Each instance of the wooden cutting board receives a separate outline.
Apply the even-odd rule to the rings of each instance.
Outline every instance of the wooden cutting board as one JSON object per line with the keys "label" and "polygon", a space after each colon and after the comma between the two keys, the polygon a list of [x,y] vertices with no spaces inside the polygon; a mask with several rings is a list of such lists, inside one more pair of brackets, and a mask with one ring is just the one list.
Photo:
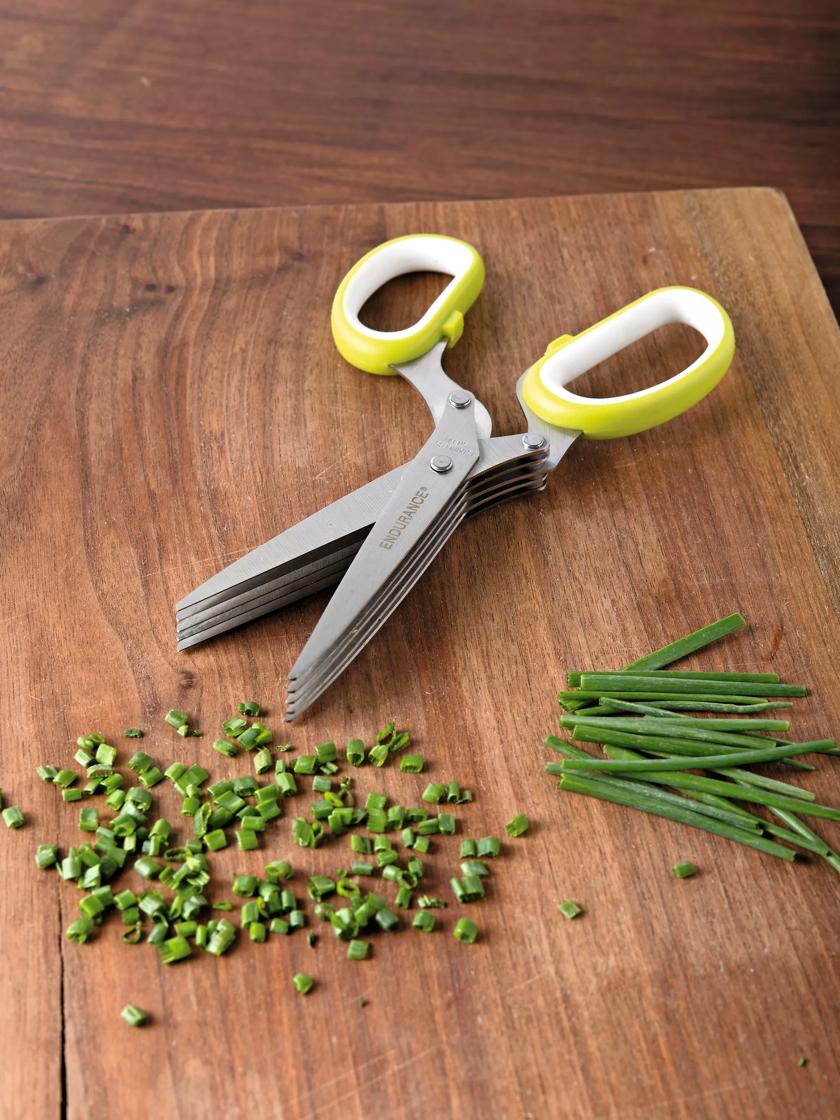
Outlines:
{"label": "wooden cutting board", "polygon": [[[4,423],[0,457],[4,511],[0,786],[28,815],[25,829],[2,833],[0,1072],[5,1115],[92,1117],[647,1117],[836,1117],[839,1085],[837,877],[818,862],[787,865],[705,834],[555,791],[541,738],[556,727],[555,694],[569,668],[618,665],[721,615],[741,609],[752,627],[695,662],[703,667],[772,669],[814,688],[795,713],[797,738],[837,733],[840,659],[837,432],[840,427],[840,335],[784,196],[757,189],[489,202],[262,210],[13,222],[0,225],[0,378]],[[431,424],[408,385],[355,372],[333,351],[327,319],[334,286],[359,255],[384,238],[415,231],[442,231],[473,241],[487,260],[488,282],[446,367],[489,405],[498,433],[520,431],[514,379],[557,333],[577,332],[650,288],[689,283],[718,296],[736,324],[737,358],[719,390],[685,417],[632,440],[578,443],[542,494],[500,508],[463,527],[389,624],[290,737],[299,748],[373,731],[390,717],[411,730],[428,774],[359,770],[355,787],[415,803],[427,777],[458,780],[475,791],[475,803],[457,810],[462,835],[498,834],[517,809],[535,822],[494,864],[486,900],[469,909],[482,934],[471,948],[453,941],[451,907],[436,933],[376,937],[371,961],[348,963],[343,945],[324,932],[313,950],[300,935],[165,969],[150,946],[124,947],[112,920],[95,942],[78,948],[61,935],[76,911],[77,890],[32,863],[37,842],[80,843],[76,805],[66,805],[33,774],[38,762],[69,763],[77,734],[100,728],[128,758],[124,727],[145,726],[144,749],[161,762],[202,760],[217,776],[246,772],[250,761],[219,759],[209,745],[239,699],[263,701],[279,731],[285,675],[324,604],[324,594],[187,654],[175,653],[173,603],[229,560],[414,452]],[[632,350],[588,381],[599,392],[639,387],[674,372],[696,344],[675,330]],[[287,855],[305,876],[346,862],[346,846],[329,844],[313,855],[291,846],[285,819],[259,852],[219,854],[221,878]],[[374,311],[381,323],[407,323],[433,288],[422,282],[395,285]],[[458,854],[452,841],[430,858],[429,891],[444,894]],[[828,759],[806,779],[822,800],[840,800],[840,769]],[[171,705],[193,713],[206,735],[185,742],[160,721]],[[118,1017],[127,1001],[150,1009],[155,1024],[133,1032]],[[290,984],[299,969],[314,975],[318,988],[303,1001]],[[678,859],[693,859],[702,875],[679,883],[669,870]],[[562,899],[578,899],[586,915],[568,923],[555,910]],[[178,807],[166,789],[160,795],[173,821]]]}

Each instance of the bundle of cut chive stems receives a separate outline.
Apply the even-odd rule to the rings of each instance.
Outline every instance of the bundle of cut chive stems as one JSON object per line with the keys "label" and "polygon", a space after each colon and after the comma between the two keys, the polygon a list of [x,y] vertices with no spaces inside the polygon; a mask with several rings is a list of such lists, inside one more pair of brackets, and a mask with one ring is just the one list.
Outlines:
{"label": "bundle of cut chive stems", "polygon": [[[808,754],[840,754],[833,739],[795,743],[786,738],[789,721],[761,717],[757,714],[792,707],[792,698],[808,694],[804,686],[782,683],[774,673],[674,671],[666,667],[747,625],[740,614],[732,614],[615,671],[571,671],[567,676],[568,689],[557,697],[566,713],[559,721],[575,741],[601,745],[604,757],[597,757],[567,741],[549,735],[545,744],[563,757],[563,762],[549,762],[544,769],[559,778],[558,788],[627,806],[713,833],[782,859],[793,861],[797,848],[821,856],[840,874],[840,857],[801,817],[840,821],[840,809],[816,803],[813,792],[752,770],[753,765],[779,762],[798,771],[816,769],[799,757]],[[768,816],[758,816],[748,806],[762,807]],[[699,718],[697,712],[714,713]]]}

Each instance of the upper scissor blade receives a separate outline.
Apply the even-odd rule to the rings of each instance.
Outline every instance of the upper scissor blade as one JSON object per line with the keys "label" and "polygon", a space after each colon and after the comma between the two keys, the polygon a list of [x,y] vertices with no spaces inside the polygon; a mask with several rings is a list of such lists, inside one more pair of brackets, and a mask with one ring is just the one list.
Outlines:
{"label": "upper scissor blade", "polygon": [[229,597],[243,594],[300,567],[325,559],[356,539],[362,539],[374,523],[396,487],[406,467],[402,465],[355,490],[292,526],[227,566],[182,599],[175,608],[179,622],[185,623],[192,614],[222,603]]}
{"label": "upper scissor blade", "polygon": [[[431,437],[409,466],[335,592],[289,675],[290,684],[301,683],[321,666],[346,635],[356,627],[397,570],[409,564],[463,486],[480,454],[472,399],[465,405],[449,405]],[[414,584],[408,580],[404,590],[390,606],[389,614]]]}

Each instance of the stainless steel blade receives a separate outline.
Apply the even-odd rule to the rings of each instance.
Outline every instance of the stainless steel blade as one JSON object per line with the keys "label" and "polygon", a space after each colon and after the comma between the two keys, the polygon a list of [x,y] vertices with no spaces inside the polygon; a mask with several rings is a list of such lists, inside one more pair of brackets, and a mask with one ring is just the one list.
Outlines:
{"label": "stainless steel blade", "polygon": [[[205,616],[192,617],[178,629],[179,649],[188,648],[290,604],[339,582],[358,549],[358,545],[350,549],[342,550],[332,561],[301,582],[276,581],[265,587],[261,596],[250,591],[243,602],[226,602]],[[467,518],[522,494],[543,489],[546,481],[545,467],[533,461],[530,466],[502,472],[503,477],[487,476],[479,488],[469,484]]]}
{"label": "stainless steel blade", "polygon": [[[307,673],[290,682],[286,717],[290,722],[315,700],[336,678],[373,636],[417,581],[466,515],[471,505],[469,489],[466,485],[464,490],[427,538],[424,545],[410,561],[394,573],[370,607],[359,619],[351,631],[335,645],[324,660]],[[526,489],[538,489],[545,485],[544,455],[533,463],[534,471],[508,472],[507,482],[500,482],[486,497],[486,501],[499,500],[523,493]]]}
{"label": "stainless steel blade", "polygon": [[369,482],[294,525],[223,569],[182,599],[176,606],[176,617],[187,618],[194,609],[220,602],[233,593],[241,593],[258,586],[267,579],[277,578],[287,571],[311,563],[343,546],[363,539],[368,527],[373,524],[397,486],[407,466],[403,465]]}
{"label": "stainless steel blade", "polygon": [[[179,648],[186,648],[295,601],[339,581],[361,544],[361,539],[326,555],[317,561],[294,569],[238,595],[216,596],[191,608],[178,623]],[[521,437],[511,436],[480,440],[480,461],[473,466],[468,479],[469,515],[516,494],[497,494],[501,487],[509,487],[511,479],[522,478],[522,490],[540,489],[545,484],[546,472],[545,460],[547,449],[524,447]],[[542,473],[538,482],[533,479],[533,472]]]}
{"label": "stainless steel blade", "polygon": [[441,419],[432,435],[407,469],[391,498],[386,504],[316,626],[290,673],[290,682],[307,675],[329,655],[330,651],[357,622],[394,572],[416,553],[439,518],[463,487],[470,470],[479,457],[473,397],[467,393],[451,394]]}

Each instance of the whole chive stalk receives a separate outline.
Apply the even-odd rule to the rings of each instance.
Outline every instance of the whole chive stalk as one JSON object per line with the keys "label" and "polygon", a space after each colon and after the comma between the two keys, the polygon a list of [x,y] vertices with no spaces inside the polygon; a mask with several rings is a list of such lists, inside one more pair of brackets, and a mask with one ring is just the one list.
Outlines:
{"label": "whole chive stalk", "polygon": [[596,778],[584,777],[577,773],[563,773],[559,784],[562,789],[617,803],[651,814],[667,818],[735,841],[763,852],[789,861],[794,859],[795,854],[792,850],[745,829],[741,829],[710,818],[694,811],[664,804],[635,791],[622,789],[618,784],[608,784]]}
{"label": "whole chive stalk", "polygon": [[[581,678],[581,689],[587,691],[629,691],[636,690],[662,694],[695,694],[699,683],[694,679],[690,679],[618,672],[614,673],[582,673]],[[806,696],[808,691],[804,686],[792,684],[755,682],[750,684],[748,690],[751,696],[760,697]],[[741,694],[745,691],[739,683],[719,680],[714,682],[714,692],[719,695]]]}
{"label": "whole chive stalk", "polygon": [[624,670],[657,670],[678,661],[724,637],[745,627],[747,621],[737,612],[724,617],[642,657],[627,664]]}
{"label": "whole chive stalk", "polygon": [[[726,746],[762,749],[775,745],[775,740],[747,733],[739,734],[722,729],[700,726],[713,722],[705,719],[694,720],[689,717],[667,720],[652,717],[616,716],[592,717],[582,713],[561,717],[561,726],[568,728],[605,728],[634,733],[641,736],[677,738],[682,741],[693,740],[703,743],[721,744]],[[772,723],[784,721],[750,721],[754,723]]]}
{"label": "whole chive stalk", "polygon": [[135,1005],[128,1004],[123,1007],[121,1014],[122,1019],[131,1027],[136,1028],[141,1027],[147,1023],[149,1018],[148,1013]]}
{"label": "whole chive stalk", "polygon": [[[816,753],[832,749],[836,744],[834,740],[817,740],[786,746],[776,746],[763,749],[754,749],[703,756],[660,759],[644,759],[624,762],[619,760],[592,758],[585,759],[579,758],[566,760],[563,764],[564,770],[588,770],[638,773],[687,769],[719,769],[774,761],[806,753]],[[674,765],[678,760],[679,766]]]}
{"label": "whole chive stalk", "polygon": [[[616,783],[620,789],[633,791],[664,804],[684,808],[689,808],[701,815],[710,817],[736,827],[758,832],[762,822],[747,811],[727,804],[717,804],[708,799],[702,801],[699,794],[694,799],[647,784],[622,777],[600,777],[601,781],[609,784]],[[546,771],[558,777],[563,777],[564,771],[558,763],[550,763],[545,766]],[[584,757],[586,752],[580,752]],[[721,802],[725,799],[717,799]],[[559,751],[565,754],[564,750]]]}
{"label": "whole chive stalk", "polygon": [[762,698],[754,695],[724,694],[713,692],[692,693],[688,694],[663,692],[659,690],[632,688],[616,686],[612,688],[582,689],[558,692],[558,702],[564,707],[571,711],[593,702],[601,702],[605,699],[622,699],[634,701],[652,701],[661,704],[677,699],[692,702],[692,709],[696,709],[696,702],[721,703],[732,703],[749,706],[762,702]]}
{"label": "whole chive stalk", "polygon": [[[734,681],[740,683],[779,683],[779,675],[771,672],[751,672],[679,671],[667,669],[659,670],[645,670],[638,666],[634,666],[635,675],[641,674],[653,677],[670,677],[704,681]],[[591,672],[611,673],[615,670],[606,669],[602,670],[573,670],[567,673],[567,684],[571,687],[579,686],[582,674]],[[626,667],[620,672],[629,672],[631,667]]]}
{"label": "whole chive stalk", "polygon": [[[751,705],[704,703],[699,701],[695,707],[692,701],[664,701],[660,704],[654,705],[607,698],[602,698],[599,707],[604,710],[604,715],[608,711],[620,712],[624,711],[644,715],[658,716],[675,719],[688,718],[681,715],[685,711],[708,711],[738,714],[747,714],[782,708],[792,707],[792,701],[764,701]],[[593,714],[593,709],[586,709],[586,716]]]}
{"label": "whole chive stalk", "polygon": [[[736,766],[717,768],[712,773],[747,785],[754,786],[791,798],[804,801],[815,801],[815,795],[809,790]],[[714,755],[718,749],[716,746],[704,746],[699,749],[696,745],[685,749],[681,747],[654,750],[645,746],[641,748],[647,754],[662,758],[670,758],[676,763],[680,763],[686,754]],[[609,758],[640,760],[643,756],[635,751],[604,744],[604,752]],[[739,754],[735,754],[735,761],[741,761]],[[681,765],[675,768],[681,769]]]}
{"label": "whole chive stalk", "polygon": [[785,810],[795,813],[829,820],[840,821],[840,809],[794,798],[784,796],[752,786],[743,785],[739,782],[733,782],[686,773],[679,771],[664,774],[646,772],[643,777],[644,782],[651,782],[689,791],[715,794],[738,801],[745,801]]}

